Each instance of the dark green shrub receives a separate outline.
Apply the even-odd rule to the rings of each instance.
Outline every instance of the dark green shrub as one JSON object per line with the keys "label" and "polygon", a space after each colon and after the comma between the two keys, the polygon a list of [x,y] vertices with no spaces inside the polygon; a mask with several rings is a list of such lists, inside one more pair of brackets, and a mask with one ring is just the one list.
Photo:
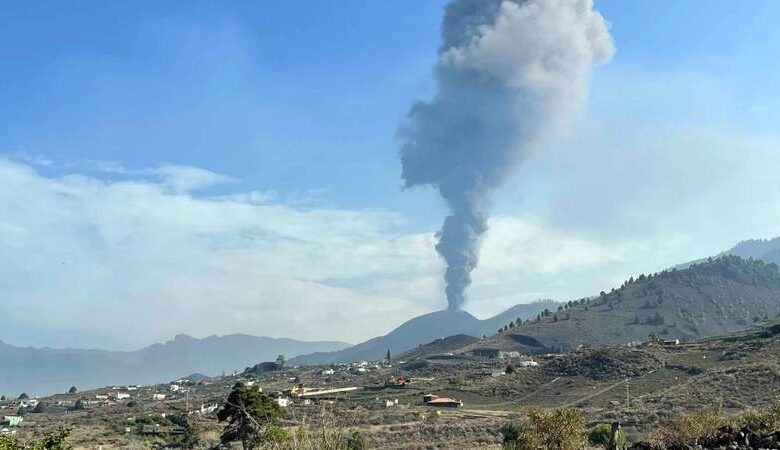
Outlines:
{"label": "dark green shrub", "polygon": [[[591,445],[596,446],[602,446],[608,450],[615,447],[611,447],[611,443],[612,425],[608,423],[603,423],[595,426],[588,432],[588,440]],[[627,441],[625,432],[622,429],[618,432],[616,445],[619,450],[626,446]]]}
{"label": "dark green shrub", "polygon": [[365,450],[369,448],[368,442],[364,435],[359,431],[355,429],[348,437],[346,441],[346,450]]}

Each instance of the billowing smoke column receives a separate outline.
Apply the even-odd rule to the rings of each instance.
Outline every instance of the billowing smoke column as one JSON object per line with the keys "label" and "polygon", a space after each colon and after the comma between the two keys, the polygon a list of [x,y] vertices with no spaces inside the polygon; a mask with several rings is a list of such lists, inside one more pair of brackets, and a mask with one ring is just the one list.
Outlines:
{"label": "billowing smoke column", "polygon": [[458,309],[463,303],[465,290],[471,281],[471,273],[477,264],[481,237],[486,231],[489,212],[489,196],[526,157],[530,143],[543,128],[558,120],[569,110],[586,101],[589,76],[595,66],[611,59],[614,49],[607,22],[593,8],[593,0],[454,0],[447,6],[441,32],[443,41],[436,67],[437,92],[430,102],[416,102],[399,131],[403,144],[401,154],[405,186],[429,185],[436,187],[451,211],[438,234],[437,251],[446,263],[446,292],[449,309]]}

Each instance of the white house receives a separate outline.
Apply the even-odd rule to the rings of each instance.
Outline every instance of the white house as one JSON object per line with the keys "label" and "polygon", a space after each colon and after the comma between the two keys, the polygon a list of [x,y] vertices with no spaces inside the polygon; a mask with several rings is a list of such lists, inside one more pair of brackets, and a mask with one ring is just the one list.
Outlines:
{"label": "white house", "polygon": [[4,416],[4,422],[10,427],[19,426],[23,420],[24,420],[22,416],[12,415],[6,415],[8,416]]}
{"label": "white house", "polygon": [[159,400],[163,400],[167,397],[166,396],[165,394],[158,393],[154,393],[152,397],[152,399],[156,401]]}
{"label": "white house", "polygon": [[19,405],[22,408],[34,408],[38,405],[39,401],[36,399],[21,399]]}
{"label": "white house", "polygon": [[216,404],[212,404],[208,405],[202,404],[198,412],[199,414],[203,415],[212,413],[216,411],[219,407],[219,405],[215,403]]}
{"label": "white house", "polygon": [[398,405],[398,400],[397,398],[395,399],[387,399],[381,400],[379,401],[379,405],[386,408],[392,407]]}
{"label": "white house", "polygon": [[117,400],[129,399],[130,398],[130,394],[127,392],[117,392],[113,394],[113,397]]}

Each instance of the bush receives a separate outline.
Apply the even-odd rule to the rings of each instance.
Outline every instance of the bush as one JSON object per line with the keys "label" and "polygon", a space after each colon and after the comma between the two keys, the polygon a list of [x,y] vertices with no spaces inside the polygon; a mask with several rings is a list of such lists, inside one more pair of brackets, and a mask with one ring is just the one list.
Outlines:
{"label": "bush", "polygon": [[[503,449],[508,450],[544,449],[553,450],[578,450],[584,447],[586,434],[582,414],[574,408],[561,408],[551,411],[534,410],[529,413],[530,422],[513,428],[506,425],[501,429],[504,437]],[[514,430],[518,433],[514,440],[507,440]]]}
{"label": "bush", "polygon": [[747,410],[735,418],[733,422],[733,426],[738,429],[747,428],[758,433],[773,433],[780,430],[780,403],[763,410]]}
{"label": "bush", "polygon": [[615,444],[611,442],[612,429],[612,425],[608,423],[603,423],[595,426],[588,432],[588,440],[591,445],[596,446],[602,446],[608,450],[613,447],[610,446],[616,444],[616,448],[625,448],[627,441],[626,434],[621,428],[618,433]]}
{"label": "bush", "polygon": [[46,434],[38,442],[30,442],[24,445],[14,437],[4,436],[0,436],[0,450],[67,450],[71,448],[66,442],[70,433],[70,429],[64,428],[60,428],[55,431]]}
{"label": "bush", "polygon": [[517,442],[519,438],[522,431],[521,427],[514,423],[509,422],[502,425],[499,431],[502,436],[502,441],[504,444],[508,444]]}
{"label": "bush", "polygon": [[292,438],[289,432],[283,428],[278,426],[272,426],[267,428],[263,434],[262,439],[264,443],[269,444],[285,444],[289,442]]}
{"label": "bush", "polygon": [[369,447],[368,443],[366,439],[360,431],[355,430],[350,434],[346,440],[346,450],[367,450]]}
{"label": "bush", "polygon": [[651,441],[662,447],[681,446],[695,444],[701,439],[711,438],[716,435],[719,429],[727,424],[726,419],[719,408],[707,408],[696,411],[687,413],[683,413],[671,420],[662,424],[651,436]]}

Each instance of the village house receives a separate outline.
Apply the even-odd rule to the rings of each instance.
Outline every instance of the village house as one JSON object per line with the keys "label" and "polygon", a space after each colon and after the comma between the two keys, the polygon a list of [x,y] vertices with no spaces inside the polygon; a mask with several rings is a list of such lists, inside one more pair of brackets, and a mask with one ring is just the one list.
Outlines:
{"label": "village house", "polygon": [[166,395],[161,393],[155,393],[152,395],[152,399],[156,401],[160,400],[164,400],[166,397]]}
{"label": "village house", "polygon": [[491,348],[483,348],[479,349],[475,349],[472,354],[477,357],[487,358],[492,359],[505,359],[518,358],[521,356],[519,352],[515,351],[509,351]]}
{"label": "village house", "polygon": [[387,399],[379,400],[379,405],[382,407],[387,408],[395,406],[399,405],[398,404],[398,400],[397,398],[395,399]]}
{"label": "village house", "polygon": [[435,395],[431,394],[426,394],[423,398],[423,403],[425,406],[438,407],[457,408],[463,406],[463,402],[452,398],[443,397],[439,397]]}
{"label": "village house", "polygon": [[4,416],[4,421],[3,419],[4,424],[10,427],[15,427],[20,425],[23,421],[24,420],[22,416],[12,415],[6,415],[8,416]]}
{"label": "village house", "polygon": [[219,404],[213,403],[215,404],[204,405],[206,404],[201,404],[201,406],[199,410],[198,411],[199,414],[204,415],[209,414],[214,412],[219,408]]}
{"label": "village house", "polygon": [[22,408],[35,408],[38,404],[40,402],[36,399],[21,399],[19,402],[19,407]]}
{"label": "village house", "polygon": [[111,394],[111,397],[118,401],[121,400],[128,399],[130,398],[130,394],[126,392],[116,392]]}

